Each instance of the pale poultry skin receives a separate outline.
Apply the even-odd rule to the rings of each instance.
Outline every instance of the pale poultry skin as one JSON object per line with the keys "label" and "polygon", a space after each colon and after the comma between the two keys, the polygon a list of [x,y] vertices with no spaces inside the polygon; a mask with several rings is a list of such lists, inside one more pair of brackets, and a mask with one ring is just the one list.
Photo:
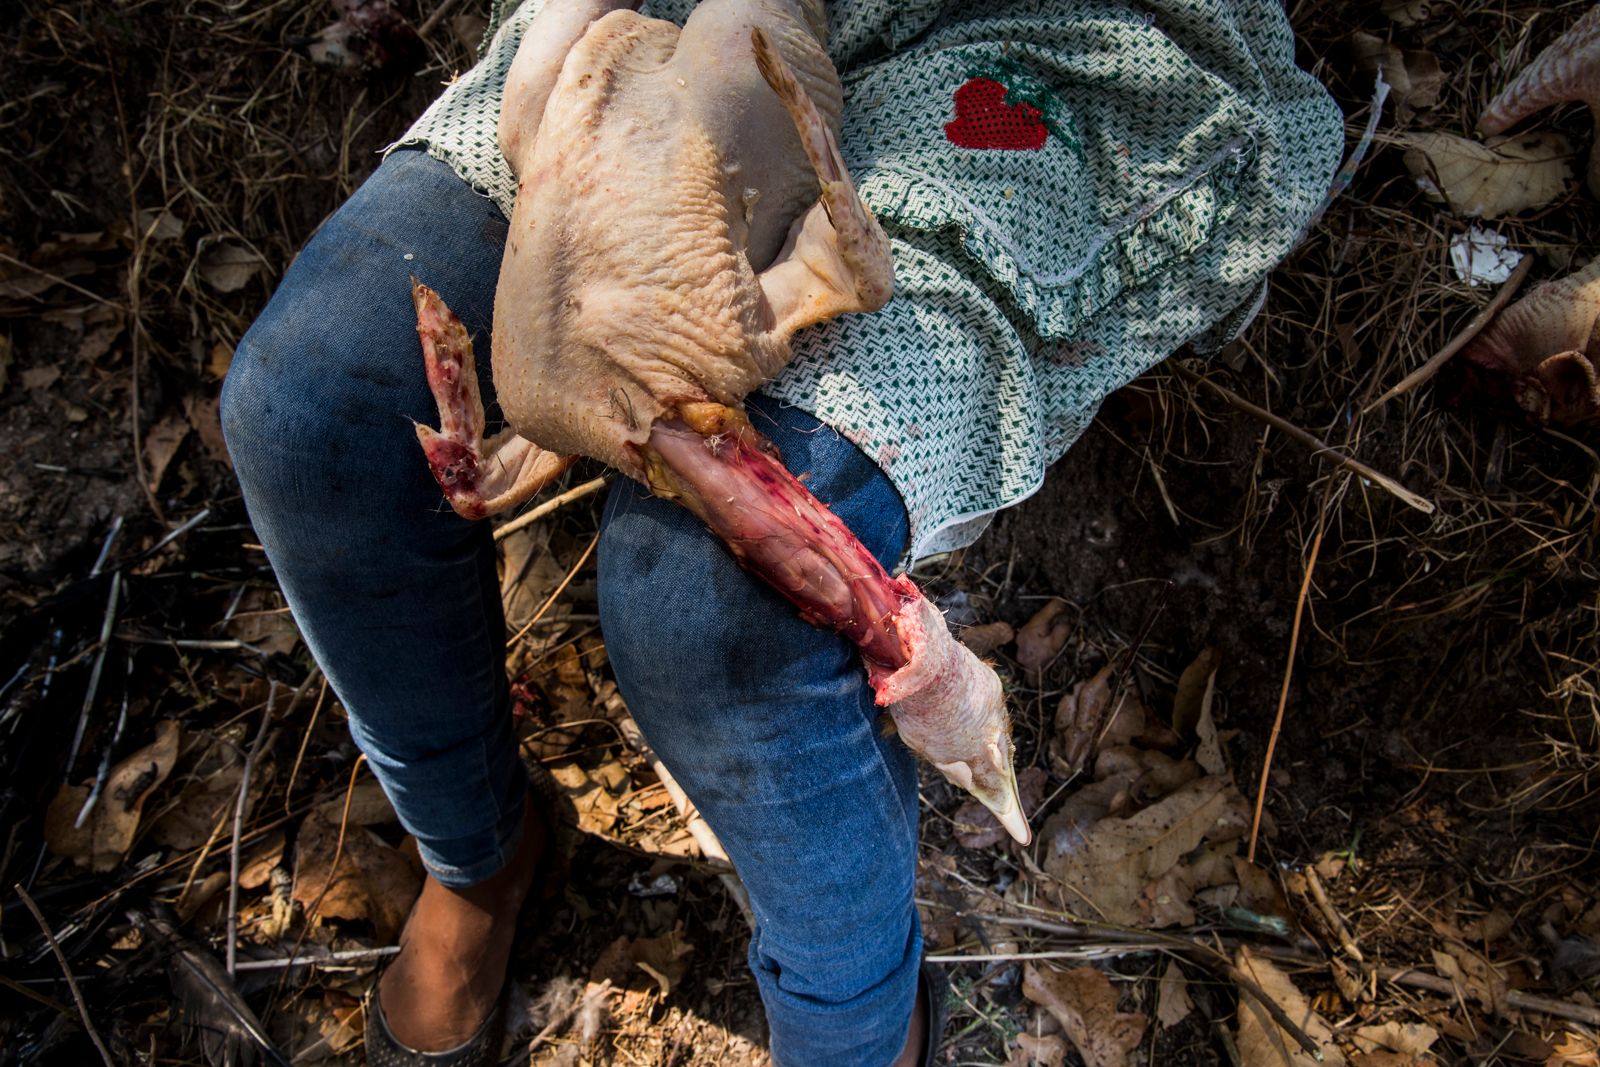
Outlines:
{"label": "pale poultry skin", "polygon": [[523,502],[581,454],[599,459],[693,510],[745,565],[794,603],[809,622],[841,632],[861,649],[879,705],[887,706],[906,745],[986,804],[1019,841],[1031,837],[1017,798],[1004,700],[998,677],[951,637],[940,615],[907,578],[894,578],[792,474],[743,416],[742,399],[787,364],[794,331],[845,313],[876,311],[892,295],[893,271],[887,238],[856,194],[835,142],[844,94],[825,48],[825,14],[820,0],[704,0],[681,30],[605,0],[551,0],[532,22],[507,79],[499,140],[519,184],[495,304],[493,368],[497,396],[510,428],[485,441],[469,338],[437,294],[416,283],[414,293],[429,380],[440,407],[442,430],[417,426],[431,468],[454,508],[466,518],[479,518]]}

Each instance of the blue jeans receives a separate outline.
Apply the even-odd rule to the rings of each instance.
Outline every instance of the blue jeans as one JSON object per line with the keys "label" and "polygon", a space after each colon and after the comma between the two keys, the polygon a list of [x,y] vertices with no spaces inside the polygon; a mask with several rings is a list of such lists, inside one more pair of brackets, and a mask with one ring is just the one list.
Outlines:
{"label": "blue jeans", "polygon": [[[308,645],[349,712],[352,731],[435,878],[448,885],[472,885],[501,869],[518,837],[526,781],[513,743],[494,547],[487,524],[465,522],[444,506],[414,437],[410,421],[437,422],[415,334],[408,279],[413,274],[440,292],[475,337],[486,401],[493,296],[508,223],[496,207],[420,151],[396,152],[312,238],[237,351],[223,391],[222,422],[252,520]],[[903,745],[880,734],[864,671],[849,644],[800,621],[793,607],[743,571],[690,514],[622,478],[607,500],[598,551],[600,612],[609,656],[636,722],[723,842],[747,887],[758,923],[748,953],[768,1014],[776,1064],[888,1064],[902,1045],[916,992],[921,935],[912,897],[918,814],[915,769]],[[891,483],[859,450],[811,417],[756,394],[747,409],[788,462],[887,566],[903,551],[906,514]]]}

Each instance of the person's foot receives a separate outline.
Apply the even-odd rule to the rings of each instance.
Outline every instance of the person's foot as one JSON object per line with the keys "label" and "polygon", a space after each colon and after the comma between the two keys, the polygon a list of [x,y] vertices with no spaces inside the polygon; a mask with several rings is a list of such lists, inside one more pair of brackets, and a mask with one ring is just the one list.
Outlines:
{"label": "person's foot", "polygon": [[524,816],[522,837],[508,866],[487,880],[467,888],[447,888],[429,875],[400,938],[401,951],[380,977],[377,994],[390,1031],[399,1042],[417,1051],[442,1051],[455,1048],[470,1039],[495,1006],[503,987],[517,914],[531,886],[548,841],[548,826],[529,800]]}

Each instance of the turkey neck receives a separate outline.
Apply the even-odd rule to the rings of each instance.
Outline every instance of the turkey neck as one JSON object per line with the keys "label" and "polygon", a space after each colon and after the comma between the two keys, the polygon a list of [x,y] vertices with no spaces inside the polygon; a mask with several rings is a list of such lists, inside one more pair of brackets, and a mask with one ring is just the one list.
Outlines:
{"label": "turkey neck", "polygon": [[691,404],[680,409],[680,418],[657,420],[639,454],[651,489],[659,496],[678,501],[703,521],[743,565],[795,605],[806,622],[835,631],[858,646],[874,681],[906,665],[912,657],[894,619],[905,603],[921,595],[904,579],[893,579],[854,534],[784,466],[774,447],[738,411],[716,404]]}

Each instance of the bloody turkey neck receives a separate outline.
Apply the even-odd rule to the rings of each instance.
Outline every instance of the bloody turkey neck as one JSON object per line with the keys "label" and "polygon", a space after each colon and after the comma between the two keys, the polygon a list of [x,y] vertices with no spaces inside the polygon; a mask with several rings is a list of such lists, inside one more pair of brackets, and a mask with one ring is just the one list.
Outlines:
{"label": "bloody turkey neck", "polygon": [[696,404],[680,411],[687,422],[657,422],[641,452],[649,485],[655,494],[678,501],[702,520],[742,564],[792,603],[806,622],[832,630],[857,645],[874,681],[907,665],[911,657],[894,618],[906,603],[922,595],[909,580],[892,578],[852,532],[785,467],[773,448],[738,411],[715,404]]}

